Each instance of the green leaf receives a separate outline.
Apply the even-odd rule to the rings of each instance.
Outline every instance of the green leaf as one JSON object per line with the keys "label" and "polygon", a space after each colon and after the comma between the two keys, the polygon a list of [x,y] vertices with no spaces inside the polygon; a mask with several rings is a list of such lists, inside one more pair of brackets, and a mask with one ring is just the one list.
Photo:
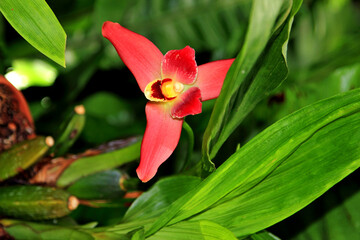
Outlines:
{"label": "green leaf", "polygon": [[144,229],[139,229],[141,230],[137,230],[131,237],[131,240],[145,240]]}
{"label": "green leaf", "polygon": [[66,35],[61,25],[45,0],[33,0],[29,1],[17,0],[0,0],[0,10],[4,16],[19,34],[28,42],[42,53],[57,63],[64,67],[65,67],[65,55]]}
{"label": "green leaf", "polygon": [[54,146],[49,150],[55,157],[62,156],[68,152],[68,151],[75,142],[81,133],[83,129],[86,120],[85,113],[85,109],[83,105],[77,105],[69,115],[67,119],[60,126],[57,133]]}
{"label": "green leaf", "polygon": [[357,168],[360,164],[360,148],[359,144],[360,126],[359,114],[360,108],[360,88],[316,103],[302,109],[277,122],[259,134],[235,153],[213,173],[196,187],[173,203],[169,208],[154,224],[147,232],[147,236],[153,234],[166,225],[173,224],[200,213],[195,219],[197,220],[208,219],[228,227],[239,236],[250,234],[261,230],[289,216],[304,207]]}
{"label": "green leaf", "polygon": [[169,205],[181,196],[191,190],[201,182],[200,178],[188,176],[177,176],[163,179],[159,181],[148,191],[144,193],[137,199],[134,202],[129,209],[124,217],[123,222],[127,222],[134,221],[143,220],[159,216],[162,213],[166,210]]}
{"label": "green leaf", "polygon": [[51,225],[37,223],[3,219],[1,222],[5,227],[5,230],[12,236],[16,239],[31,240],[44,239],[49,240],[53,239],[54,240],[58,239],[79,240],[93,240],[94,238],[90,235],[77,229],[62,227]]}
{"label": "green leaf", "polygon": [[42,158],[46,154],[53,142],[53,138],[49,137],[38,136],[30,140],[26,140],[16,144],[6,151],[0,153],[0,182],[19,173],[20,172],[28,168]]}
{"label": "green leaf", "polygon": [[[298,240],[307,239],[318,240],[327,239],[327,240],[350,239],[357,239],[360,231],[360,214],[358,210],[360,206],[360,195],[358,179],[359,173],[357,170],[352,175],[345,179],[310,205],[293,216],[287,221],[283,221],[275,226],[274,231],[278,233],[279,236],[292,236],[287,239]],[[294,226],[294,221],[297,224]]]}
{"label": "green leaf", "polygon": [[237,239],[232,232],[225,228],[220,225],[210,221],[204,220],[200,221],[187,221],[178,223],[168,227],[165,227],[158,232],[152,236],[145,239],[154,240],[169,240],[167,239],[178,240],[188,239],[197,240],[235,240]]}
{"label": "green leaf", "polygon": [[57,186],[64,187],[70,184],[83,177],[91,174],[118,167],[124,164],[135,160],[140,157],[140,151],[141,141],[137,140],[136,142],[128,146],[109,152],[97,155],[82,158],[77,160],[68,167],[62,174],[57,181]]}
{"label": "green leaf", "polygon": [[17,218],[35,220],[39,220],[59,218],[67,215],[78,206],[78,200],[65,191],[60,189],[30,185],[19,185],[17,186],[10,186],[0,187],[0,214],[6,216]]}
{"label": "green leaf", "polygon": [[277,237],[271,233],[266,231],[260,231],[262,232],[256,233],[251,235],[244,239],[249,240],[279,240],[281,239]]}
{"label": "green leaf", "polygon": [[264,1],[258,0],[253,2],[252,13],[244,45],[229,71],[223,85],[222,90],[215,104],[213,112],[203,138],[203,163],[206,171],[213,171],[214,165],[211,161],[215,156],[222,145],[247,115],[256,105],[261,100],[272,91],[284,80],[287,75],[287,67],[286,58],[287,44],[293,18],[301,5],[301,1]]}

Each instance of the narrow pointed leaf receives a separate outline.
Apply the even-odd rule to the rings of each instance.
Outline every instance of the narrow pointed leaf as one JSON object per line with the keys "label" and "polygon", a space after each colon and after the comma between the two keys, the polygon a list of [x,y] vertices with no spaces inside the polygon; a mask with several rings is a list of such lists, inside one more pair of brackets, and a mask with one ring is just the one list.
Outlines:
{"label": "narrow pointed leaf", "polygon": [[57,186],[64,187],[70,184],[83,177],[99,172],[117,167],[118,167],[124,164],[138,159],[140,155],[140,149],[141,141],[137,140],[136,142],[131,142],[131,144],[125,147],[109,152],[104,153],[97,155],[85,157],[77,160],[68,167],[62,174],[57,181]]}
{"label": "narrow pointed leaf", "polygon": [[217,239],[222,240],[235,240],[237,239],[232,232],[220,225],[210,221],[205,220],[201,221],[187,221],[172,225],[173,226],[166,227],[147,239],[152,240],[166,240],[170,239],[177,240],[189,239],[198,240],[213,240]]}
{"label": "narrow pointed leaf", "polygon": [[60,65],[65,67],[65,55],[66,35],[61,25],[45,0],[33,0],[29,1],[17,0],[0,0],[0,11],[9,22],[20,35],[33,46],[45,55]]}
{"label": "narrow pointed leaf", "polygon": [[75,142],[81,133],[85,123],[85,108],[81,105],[77,105],[74,109],[67,120],[61,125],[55,138],[55,144],[50,150],[54,155],[54,157],[62,156],[62,155],[66,154],[71,147]]}
{"label": "narrow pointed leaf", "polygon": [[287,75],[286,50],[293,17],[301,5],[301,1],[268,1],[258,0],[253,2],[253,7],[247,34],[243,47],[236,59],[229,70],[219,97],[216,102],[212,115],[207,128],[204,134],[203,145],[203,163],[206,171],[211,171],[215,167],[211,161],[215,156],[219,149],[230,135],[239,125],[246,116],[256,105],[261,100],[281,83]]}
{"label": "narrow pointed leaf", "polygon": [[8,150],[0,154],[0,182],[19,173],[26,169],[39,160],[40,160],[52,145],[54,140],[50,137],[37,136],[36,138],[30,140],[26,140],[17,144],[13,146]]}
{"label": "narrow pointed leaf", "polygon": [[178,176],[176,177],[171,177],[163,179],[159,181],[148,191],[144,193],[137,199],[134,202],[126,213],[123,220],[125,222],[135,221],[148,219],[153,218],[158,216],[166,210],[168,206],[178,198],[192,189],[200,183],[201,179],[196,177],[188,176]]}
{"label": "narrow pointed leaf", "polygon": [[[79,229],[63,227],[54,225],[38,223],[22,221],[15,220],[3,219],[0,223],[4,225],[7,232],[16,239],[30,240],[53,239],[58,239],[81,240],[93,240],[94,238],[89,234]],[[108,239],[107,237],[103,239]]]}
{"label": "narrow pointed leaf", "polygon": [[281,239],[277,237],[271,233],[266,231],[261,231],[261,232],[253,234],[245,238],[245,240],[279,240]]}

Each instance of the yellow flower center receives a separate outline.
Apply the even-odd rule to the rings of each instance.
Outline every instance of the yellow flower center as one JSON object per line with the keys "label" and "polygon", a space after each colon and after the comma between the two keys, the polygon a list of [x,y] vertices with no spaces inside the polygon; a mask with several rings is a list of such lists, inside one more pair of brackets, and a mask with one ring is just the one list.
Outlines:
{"label": "yellow flower center", "polygon": [[144,91],[145,97],[151,101],[162,102],[163,102],[171,100],[175,98],[183,91],[184,87],[182,83],[174,81],[174,80],[167,78],[168,79],[159,80],[155,80],[149,83],[146,87]]}

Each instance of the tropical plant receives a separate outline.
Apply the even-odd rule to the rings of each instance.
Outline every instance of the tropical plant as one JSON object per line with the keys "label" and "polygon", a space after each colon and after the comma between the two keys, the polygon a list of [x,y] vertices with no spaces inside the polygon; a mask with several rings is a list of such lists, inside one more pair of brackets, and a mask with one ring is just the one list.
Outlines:
{"label": "tropical plant", "polygon": [[[96,0],[58,1],[32,0],[0,0],[0,63],[0,238],[9,239],[303,239],[357,239],[360,235],[358,168],[360,164],[360,81],[359,7],[355,0],[310,0],[202,0],[198,1]],[[159,111],[149,113],[150,105]]]}

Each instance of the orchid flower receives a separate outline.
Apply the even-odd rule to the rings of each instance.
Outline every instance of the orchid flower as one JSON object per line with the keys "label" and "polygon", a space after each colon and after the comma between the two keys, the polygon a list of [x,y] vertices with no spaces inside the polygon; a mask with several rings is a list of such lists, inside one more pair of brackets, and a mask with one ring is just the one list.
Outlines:
{"label": "orchid flower", "polygon": [[201,113],[202,109],[202,103],[200,102],[218,97],[225,77],[228,70],[234,59],[220,60],[197,66],[194,49],[188,46],[180,50],[172,50],[163,55],[159,49],[149,40],[143,36],[129,30],[117,23],[109,22],[105,22],[102,29],[102,35],[112,43],[123,62],[130,70],[133,74],[141,90],[149,101],[146,105],[145,110],[147,120],[147,124],[141,146],[140,164],[136,171],[140,180],[146,182],[153,178],[161,164],[169,158],[178,144],[181,132],[184,117],[188,115],[193,115]]}

